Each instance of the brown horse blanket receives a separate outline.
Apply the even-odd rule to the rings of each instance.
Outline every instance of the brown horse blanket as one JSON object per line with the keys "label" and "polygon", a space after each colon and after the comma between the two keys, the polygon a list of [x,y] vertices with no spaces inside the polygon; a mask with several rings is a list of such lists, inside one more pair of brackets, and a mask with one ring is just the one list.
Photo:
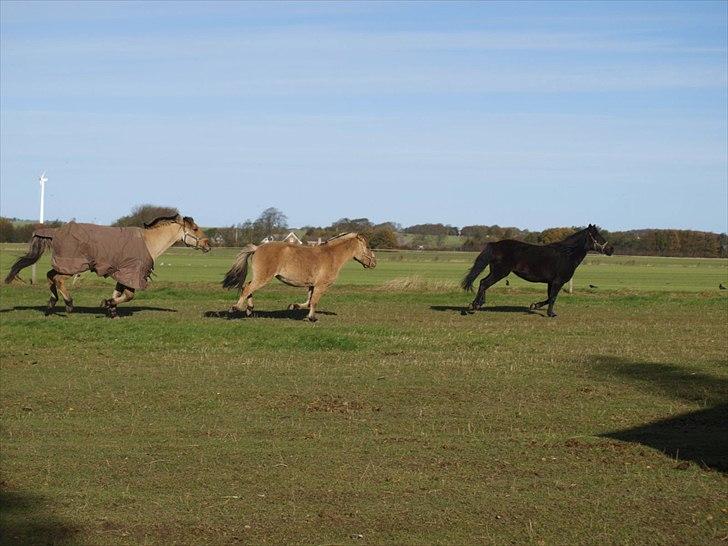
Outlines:
{"label": "brown horse blanket", "polygon": [[135,289],[142,289],[146,288],[154,263],[144,241],[142,228],[128,227],[124,228],[102,226],[91,224],[70,222],[59,228],[48,228],[36,230],[34,236],[51,239],[52,257],[52,265],[55,270],[63,274],[71,275],[90,270],[103,277],[111,277],[123,285]]}

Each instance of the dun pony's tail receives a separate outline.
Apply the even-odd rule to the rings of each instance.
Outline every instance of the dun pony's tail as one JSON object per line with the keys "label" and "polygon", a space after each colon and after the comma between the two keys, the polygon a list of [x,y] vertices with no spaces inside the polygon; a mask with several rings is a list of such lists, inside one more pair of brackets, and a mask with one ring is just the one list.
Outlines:
{"label": "dun pony's tail", "polygon": [[4,281],[7,284],[17,278],[20,271],[25,268],[36,263],[53,239],[34,235],[30,242],[28,253],[24,256],[21,257],[13,264],[9,273],[6,277]]}
{"label": "dun pony's tail", "polygon": [[479,254],[471,268],[461,282],[461,287],[465,290],[472,291],[474,281],[483,271],[489,264],[491,257],[491,249],[490,244],[486,244],[483,251]]}
{"label": "dun pony's tail", "polygon": [[254,253],[257,249],[257,246],[250,244],[243,248],[236,258],[231,268],[227,273],[222,283],[222,286],[227,289],[237,288],[242,289],[247,275],[248,263],[248,257]]}

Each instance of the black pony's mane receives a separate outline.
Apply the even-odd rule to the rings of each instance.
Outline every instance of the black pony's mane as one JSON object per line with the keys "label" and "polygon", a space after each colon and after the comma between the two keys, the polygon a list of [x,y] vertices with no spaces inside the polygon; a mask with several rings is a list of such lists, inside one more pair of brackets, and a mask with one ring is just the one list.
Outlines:
{"label": "black pony's mane", "polygon": [[562,248],[571,251],[583,250],[585,247],[585,242],[586,236],[589,232],[589,228],[584,228],[560,241],[548,244],[547,246]]}

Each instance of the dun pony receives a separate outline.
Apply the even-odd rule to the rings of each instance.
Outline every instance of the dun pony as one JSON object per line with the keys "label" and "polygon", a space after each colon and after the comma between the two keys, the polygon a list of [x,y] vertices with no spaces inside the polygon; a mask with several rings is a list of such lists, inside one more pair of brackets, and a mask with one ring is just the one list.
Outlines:
{"label": "dun pony", "polygon": [[[308,318],[312,322],[316,321],[315,308],[322,295],[334,282],[344,264],[353,258],[367,268],[376,267],[376,258],[363,237],[356,233],[347,233],[335,237],[320,245],[311,247],[283,242],[272,242],[259,246],[251,244],[242,249],[222,282],[224,288],[234,288],[243,289],[238,302],[230,308],[229,315],[233,316],[242,310],[245,304],[245,314],[250,317],[253,312],[253,294],[264,286],[274,277],[282,282],[291,286],[308,288],[308,298],[305,303],[289,305],[289,309],[309,309]],[[252,268],[252,280],[245,286],[249,261]]]}

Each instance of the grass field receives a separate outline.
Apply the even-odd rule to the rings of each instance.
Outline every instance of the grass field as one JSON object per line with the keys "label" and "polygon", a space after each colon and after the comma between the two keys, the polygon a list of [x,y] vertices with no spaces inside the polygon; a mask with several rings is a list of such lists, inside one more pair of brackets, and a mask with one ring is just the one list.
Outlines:
{"label": "grass field", "polygon": [[[209,256],[175,248],[158,261],[154,282],[111,321],[96,306],[113,285],[86,273],[74,286],[75,314],[42,315],[48,295],[43,284],[3,286],[0,292],[1,543],[14,544],[467,544],[724,544],[728,537],[728,296],[717,285],[728,282],[727,261],[590,256],[574,278],[574,293],[559,296],[556,320],[525,309],[546,291],[513,277],[489,291],[488,310],[464,317],[459,311],[472,297],[456,289],[474,254],[414,252],[379,253],[379,266],[371,272],[351,263],[321,303],[320,321],[312,325],[284,308],[305,295],[275,282],[256,295],[256,318],[227,320],[221,314],[236,296],[217,287],[235,252],[216,248]],[[0,272],[4,276],[20,247],[2,246]]]}

